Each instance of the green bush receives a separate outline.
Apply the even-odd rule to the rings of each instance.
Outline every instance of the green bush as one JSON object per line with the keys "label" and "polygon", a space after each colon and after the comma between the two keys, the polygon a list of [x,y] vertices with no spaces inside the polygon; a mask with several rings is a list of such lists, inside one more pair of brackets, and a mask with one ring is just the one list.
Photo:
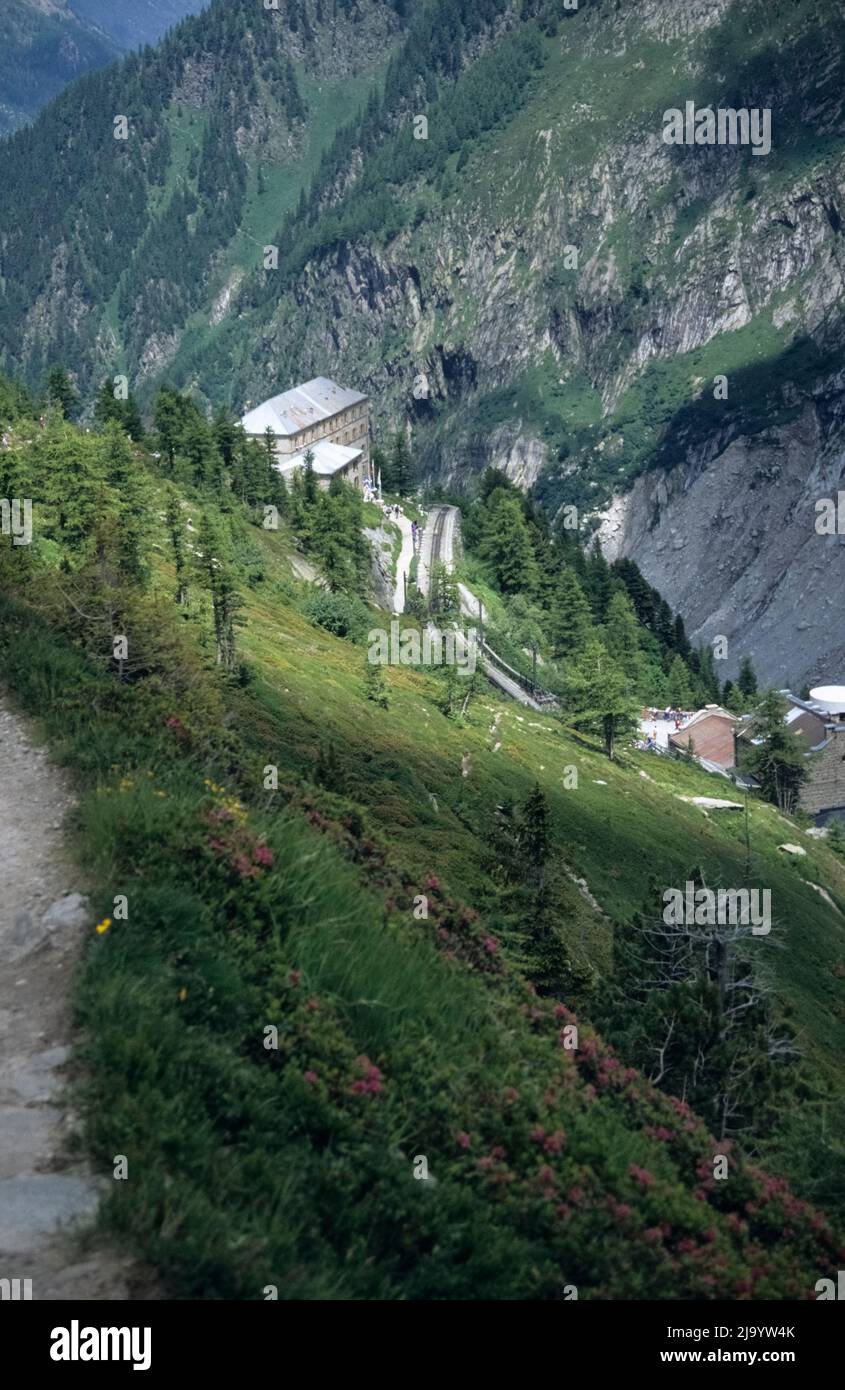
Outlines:
{"label": "green bush", "polygon": [[355,597],[315,587],[308,596],[303,605],[303,611],[309,620],[337,636],[357,640],[362,636],[369,622],[368,610],[363,602]]}

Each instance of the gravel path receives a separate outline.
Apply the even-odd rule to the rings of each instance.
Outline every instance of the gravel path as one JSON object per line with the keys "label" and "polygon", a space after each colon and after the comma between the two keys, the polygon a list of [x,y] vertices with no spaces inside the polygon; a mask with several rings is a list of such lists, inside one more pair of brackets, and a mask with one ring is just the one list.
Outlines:
{"label": "gravel path", "polygon": [[123,1299],[145,1295],[136,1265],[128,1258],[89,1244],[83,1254],[75,1235],[89,1222],[98,1204],[98,1183],[88,1166],[69,1152],[76,1119],[64,1099],[72,1034],[70,996],[73,974],[85,935],[93,923],[80,891],[79,874],[66,855],[62,826],[74,802],[68,783],[0,690],[0,1052],[0,1278],[32,1280],[32,1299]]}

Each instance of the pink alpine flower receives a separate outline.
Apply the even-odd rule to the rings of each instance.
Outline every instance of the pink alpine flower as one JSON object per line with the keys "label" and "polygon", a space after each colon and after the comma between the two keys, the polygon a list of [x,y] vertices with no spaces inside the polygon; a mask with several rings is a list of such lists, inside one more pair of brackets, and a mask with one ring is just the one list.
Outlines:
{"label": "pink alpine flower", "polygon": [[381,1070],[365,1055],[361,1055],[356,1060],[356,1065],[363,1071],[364,1076],[351,1084],[350,1089],[353,1094],[378,1094],[382,1089],[383,1078]]}
{"label": "pink alpine flower", "polygon": [[558,1129],[553,1134],[546,1136],[543,1146],[545,1152],[552,1154],[558,1154],[564,1148],[566,1141],[566,1136],[563,1130]]}
{"label": "pink alpine flower", "polygon": [[459,1147],[463,1149],[468,1149],[471,1145],[471,1138],[470,1134],[464,1131],[458,1131],[456,1137]]}

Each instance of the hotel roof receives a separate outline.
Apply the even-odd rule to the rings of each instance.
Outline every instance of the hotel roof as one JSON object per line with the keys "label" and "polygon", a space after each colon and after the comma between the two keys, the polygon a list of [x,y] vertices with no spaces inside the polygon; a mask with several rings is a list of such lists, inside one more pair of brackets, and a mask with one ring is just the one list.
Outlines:
{"label": "hotel roof", "polygon": [[312,453],[314,474],[319,477],[330,476],[362,456],[362,449],[354,447],[338,445],[328,440],[320,440],[311,445],[309,449],[298,452],[283,462],[274,465],[275,469],[284,477],[305,466],[305,459],[308,452]]}
{"label": "hotel roof", "polygon": [[355,405],[368,400],[365,395],[349,388],[345,388],[324,377],[319,377],[271,398],[248,412],[242,419],[243,428],[248,435],[263,435],[269,426],[277,436],[294,435]]}

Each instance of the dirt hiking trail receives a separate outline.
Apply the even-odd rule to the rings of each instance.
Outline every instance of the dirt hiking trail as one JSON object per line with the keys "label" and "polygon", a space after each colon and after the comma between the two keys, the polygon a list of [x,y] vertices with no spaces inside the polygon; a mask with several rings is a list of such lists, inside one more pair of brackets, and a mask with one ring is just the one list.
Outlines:
{"label": "dirt hiking trail", "polygon": [[70,1146],[77,1123],[66,1097],[72,1029],[71,985],[85,936],[94,927],[87,903],[80,891],[80,874],[66,853],[63,826],[74,803],[69,781],[35,740],[31,727],[0,687],[0,1278],[32,1280],[32,1299],[122,1299],[151,1296],[134,1260],[77,1237],[92,1222],[102,1181]]}

